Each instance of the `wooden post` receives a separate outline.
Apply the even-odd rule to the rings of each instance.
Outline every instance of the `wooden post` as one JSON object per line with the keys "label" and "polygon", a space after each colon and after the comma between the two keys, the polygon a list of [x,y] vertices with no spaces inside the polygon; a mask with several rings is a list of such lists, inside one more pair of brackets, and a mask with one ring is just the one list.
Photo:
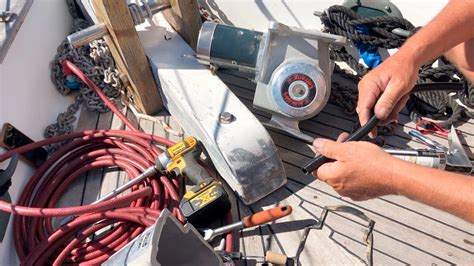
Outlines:
{"label": "wooden post", "polygon": [[196,0],[170,0],[169,2],[172,8],[163,11],[164,16],[168,22],[183,38],[190,45],[193,50],[196,50],[196,47],[199,33],[202,23],[201,16],[199,10],[198,4]]}
{"label": "wooden post", "polygon": [[163,106],[161,98],[148,61],[132,20],[126,1],[120,0],[93,0],[92,3],[98,20],[106,25],[110,35],[104,37],[108,45],[120,72],[124,74],[130,83],[132,89],[131,94],[133,98],[133,103],[136,107],[138,111],[148,114],[154,114],[161,110]]}

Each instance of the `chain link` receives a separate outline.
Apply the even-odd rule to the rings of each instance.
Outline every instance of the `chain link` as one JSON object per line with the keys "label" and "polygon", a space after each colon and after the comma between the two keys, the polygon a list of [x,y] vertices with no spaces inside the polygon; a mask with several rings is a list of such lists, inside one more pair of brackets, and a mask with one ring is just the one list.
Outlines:
{"label": "chain link", "polygon": [[[45,138],[67,134],[72,132],[74,128],[73,124],[76,120],[76,114],[82,105],[90,111],[102,113],[110,111],[96,93],[86,86],[78,81],[78,90],[72,90],[66,85],[68,80],[63,71],[61,63],[65,60],[69,60],[75,64],[104,92],[107,97],[113,101],[118,98],[124,86],[120,78],[120,74],[116,68],[115,64],[105,40],[99,38],[89,44],[75,49],[65,40],[58,46],[56,55],[51,63],[51,80],[59,92],[63,95],[75,95],[74,102],[68,107],[66,111],[59,114],[55,122],[47,126],[44,132]],[[82,18],[73,0],[67,0],[69,11],[73,19],[71,34],[91,26],[90,22]],[[53,152],[65,143],[60,143],[52,146],[46,147],[49,152]]]}

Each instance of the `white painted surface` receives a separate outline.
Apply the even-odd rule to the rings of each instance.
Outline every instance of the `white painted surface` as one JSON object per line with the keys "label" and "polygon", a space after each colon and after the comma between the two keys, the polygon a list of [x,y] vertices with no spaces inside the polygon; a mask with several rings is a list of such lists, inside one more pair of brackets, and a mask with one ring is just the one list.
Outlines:
{"label": "white painted surface", "polygon": [[[69,103],[68,99],[59,94],[50,80],[50,71],[49,64],[56,53],[56,48],[69,32],[71,23],[71,19],[64,1],[56,0],[36,0],[30,10],[4,61],[0,66],[0,126],[6,122],[10,122],[34,140],[43,140],[43,131],[45,127],[55,121],[57,114],[64,111]],[[15,265],[19,264],[14,247],[11,231],[12,227],[10,223],[5,240],[0,244],[0,265]],[[13,185],[10,192],[14,202],[26,181],[32,173],[32,169],[21,162],[13,178]],[[0,167],[4,167],[7,163],[1,163]]]}
{"label": "white painted surface", "polygon": [[[267,29],[268,21],[273,20],[286,24],[290,26],[301,27],[308,29],[321,29],[321,24],[319,19],[313,15],[313,11],[323,11],[332,5],[343,4],[344,0],[198,0],[200,4],[206,7],[215,15],[221,18],[224,23],[246,28],[263,31]],[[417,26],[421,26],[430,21],[433,16],[439,12],[449,0],[419,0],[415,1],[409,0],[391,0],[401,11],[404,17]]]}

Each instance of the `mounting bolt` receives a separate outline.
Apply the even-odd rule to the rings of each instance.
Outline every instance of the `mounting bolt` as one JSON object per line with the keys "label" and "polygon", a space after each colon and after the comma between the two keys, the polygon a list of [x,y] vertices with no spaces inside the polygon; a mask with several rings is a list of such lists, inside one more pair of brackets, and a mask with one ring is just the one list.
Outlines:
{"label": "mounting bolt", "polygon": [[228,112],[224,112],[220,114],[219,118],[219,122],[223,124],[228,124],[233,122],[234,120],[235,122],[235,116],[232,114]]}
{"label": "mounting bolt", "polygon": [[16,16],[16,14],[12,12],[6,11],[4,11],[0,13],[0,22],[5,22],[5,23],[13,21]]}

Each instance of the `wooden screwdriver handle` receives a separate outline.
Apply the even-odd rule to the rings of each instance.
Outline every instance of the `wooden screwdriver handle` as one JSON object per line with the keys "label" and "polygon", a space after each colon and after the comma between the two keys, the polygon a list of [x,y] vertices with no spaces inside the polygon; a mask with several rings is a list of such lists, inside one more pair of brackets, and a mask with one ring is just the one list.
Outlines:
{"label": "wooden screwdriver handle", "polygon": [[273,221],[286,216],[292,213],[292,207],[288,205],[286,206],[276,207],[269,210],[259,212],[249,216],[243,218],[244,228],[256,226]]}

